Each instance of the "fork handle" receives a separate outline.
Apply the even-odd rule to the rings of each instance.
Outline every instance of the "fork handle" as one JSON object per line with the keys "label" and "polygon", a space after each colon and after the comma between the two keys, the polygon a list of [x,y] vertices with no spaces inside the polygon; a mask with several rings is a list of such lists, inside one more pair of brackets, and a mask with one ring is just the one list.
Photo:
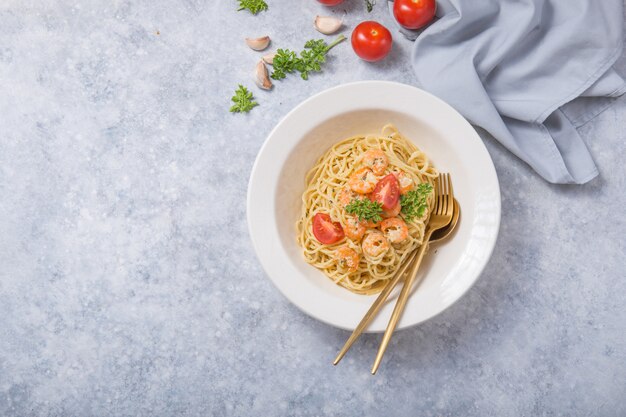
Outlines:
{"label": "fork handle", "polygon": [[429,230],[424,239],[424,243],[420,248],[409,274],[405,280],[404,285],[395,306],[381,342],[373,367],[371,373],[375,374],[381,362],[392,335],[398,323],[410,294],[411,288],[420,265],[429,245],[428,243],[433,230]]}
{"label": "fork handle", "polygon": [[417,251],[415,251],[398,271],[389,283],[384,288],[358,325],[347,340],[332,364],[335,365],[342,359],[353,344],[363,332],[369,324],[376,316],[382,307],[392,291],[404,275],[406,271],[413,263],[417,255]]}

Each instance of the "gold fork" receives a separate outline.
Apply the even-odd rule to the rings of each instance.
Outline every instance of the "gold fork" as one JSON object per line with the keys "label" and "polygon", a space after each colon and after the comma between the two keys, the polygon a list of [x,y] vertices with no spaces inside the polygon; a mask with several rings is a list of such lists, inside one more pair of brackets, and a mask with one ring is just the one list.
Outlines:
{"label": "gold fork", "polygon": [[[416,250],[411,253],[390,281],[384,288],[347,340],[332,364],[337,365],[354,343],[365,330],[370,323],[376,316],[398,283],[404,278],[405,274],[413,264],[419,250]],[[436,233],[433,233],[428,243],[434,242]],[[438,229],[439,233],[443,231],[445,235],[445,229]],[[450,190],[452,193],[452,187],[450,182]],[[458,209],[455,214],[458,216]],[[453,218],[454,221],[454,213]]]}
{"label": "gold fork", "polygon": [[375,374],[379,366],[392,335],[397,325],[408,300],[411,288],[424,255],[428,247],[428,242],[433,232],[442,228],[448,225],[452,219],[454,206],[454,199],[452,186],[449,174],[440,174],[436,184],[436,202],[435,207],[430,217],[425,233],[422,245],[418,251],[411,269],[406,279],[403,287],[395,306],[381,342],[371,373]]}

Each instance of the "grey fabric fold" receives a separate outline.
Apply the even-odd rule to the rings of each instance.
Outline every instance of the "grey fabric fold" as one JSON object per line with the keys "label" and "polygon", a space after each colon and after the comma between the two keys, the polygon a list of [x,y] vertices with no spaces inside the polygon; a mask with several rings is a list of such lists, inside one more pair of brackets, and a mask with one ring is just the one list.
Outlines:
{"label": "grey fabric fold", "polygon": [[626,91],[625,80],[611,68],[622,52],[623,0],[474,0],[470,2],[461,0],[438,0],[437,21],[420,32],[402,31],[408,38],[416,38],[411,58],[419,86],[445,100],[459,111],[473,124],[485,129],[514,154],[526,162],[545,179],[554,183],[585,183],[598,175],[598,170],[587,147],[576,129],[604,110],[614,99]]}

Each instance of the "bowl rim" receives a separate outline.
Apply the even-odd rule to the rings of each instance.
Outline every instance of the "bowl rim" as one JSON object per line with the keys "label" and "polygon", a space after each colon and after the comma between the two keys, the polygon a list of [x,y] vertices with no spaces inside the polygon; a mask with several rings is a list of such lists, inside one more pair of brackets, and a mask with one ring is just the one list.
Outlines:
{"label": "bowl rim", "polygon": [[[262,244],[255,239],[255,236],[251,206],[255,191],[254,184],[257,180],[259,166],[270,144],[271,139],[283,126],[293,114],[299,112],[304,107],[326,95],[333,95],[339,90],[363,87],[390,87],[408,89],[423,95],[445,107],[457,116],[467,129],[472,132],[477,144],[476,150],[486,157],[487,164],[482,167],[489,171],[489,180],[495,181],[491,185],[495,194],[494,225],[485,255],[479,262],[476,275],[468,285],[447,305],[428,317],[408,324],[401,321],[398,325],[397,330],[413,327],[432,319],[447,310],[465,295],[482,274],[493,253],[499,233],[501,218],[501,193],[497,173],[491,157],[483,141],[470,123],[453,107],[438,97],[420,88],[407,84],[393,81],[371,80],[365,80],[336,85],[319,92],[302,101],[282,117],[266,137],[256,156],[249,178],[246,201],[246,218],[248,225],[248,229],[255,253],[266,275],[283,296],[301,311],[307,315],[331,326],[351,331],[355,327],[330,321],[310,309],[306,308],[297,301],[290,292],[281,286],[279,281],[272,276],[267,260],[260,256]],[[385,330],[369,330],[365,331],[377,333]],[[360,110],[358,106],[345,111]],[[299,143],[295,142],[290,151]]]}

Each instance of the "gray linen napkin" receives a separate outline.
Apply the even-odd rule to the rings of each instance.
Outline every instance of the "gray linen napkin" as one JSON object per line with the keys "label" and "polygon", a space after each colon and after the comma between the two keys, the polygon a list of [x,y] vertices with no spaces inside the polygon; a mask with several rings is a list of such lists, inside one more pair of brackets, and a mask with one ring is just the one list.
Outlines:
{"label": "gray linen napkin", "polygon": [[611,68],[622,52],[623,0],[438,0],[437,20],[420,32],[401,30],[410,39],[416,39],[411,59],[419,86],[451,104],[473,124],[484,128],[513,153],[526,162],[546,180],[555,183],[585,183],[599,174],[589,151],[576,129],[606,108],[615,98],[626,92],[626,82]]}

